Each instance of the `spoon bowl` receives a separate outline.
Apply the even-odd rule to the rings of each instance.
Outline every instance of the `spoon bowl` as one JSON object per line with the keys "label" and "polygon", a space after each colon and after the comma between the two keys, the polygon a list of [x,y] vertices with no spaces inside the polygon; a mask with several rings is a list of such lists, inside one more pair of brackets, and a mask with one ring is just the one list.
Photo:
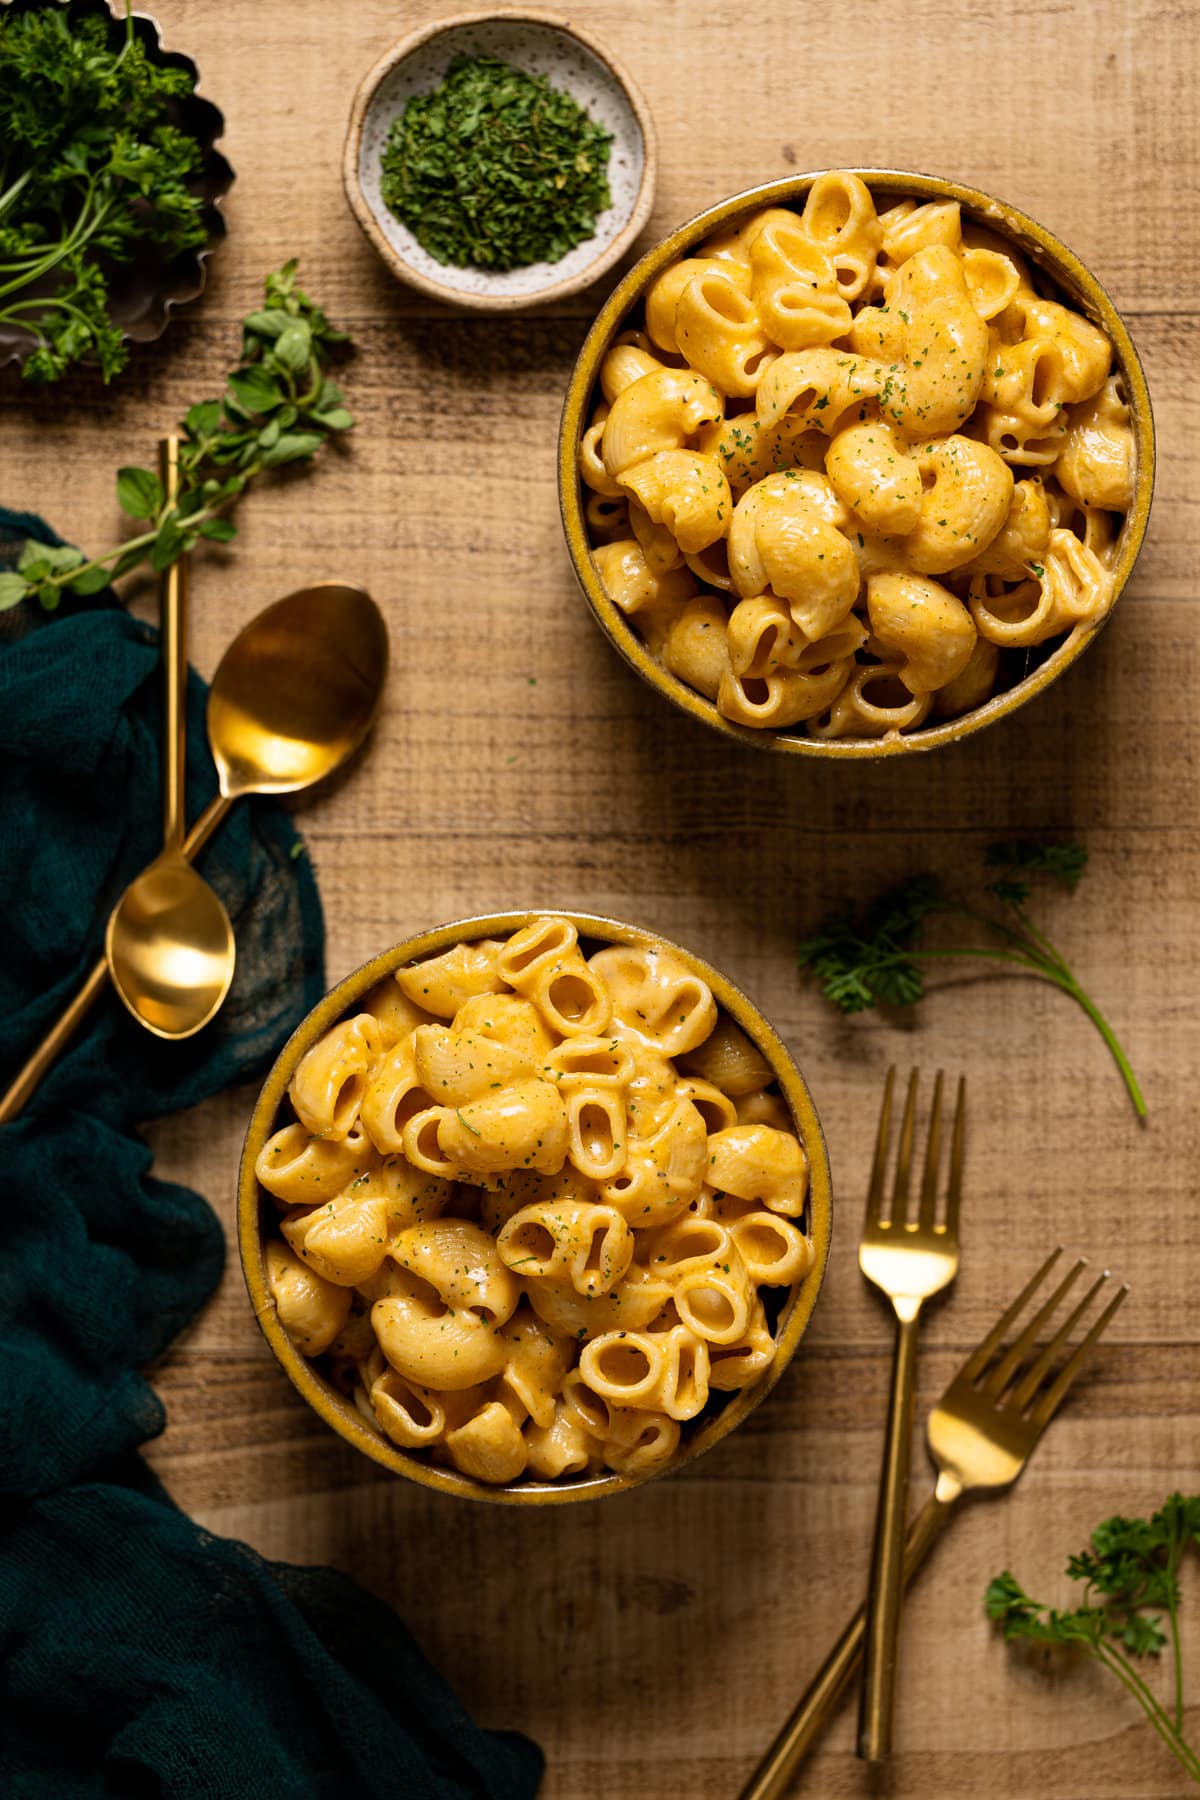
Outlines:
{"label": "spoon bowl", "polygon": [[[163,681],[163,851],[127,889],[107,920],[105,956],[117,992],[130,1014],[152,1034],[167,1039],[192,1037],[214,1016],[226,997],[236,968],[236,947],[230,920],[218,896],[184,858],[184,776],[186,757],[188,562],[183,556],[161,572],[159,586],[160,646]],[[160,476],[165,495],[174,503],[179,494],[181,439],[170,433],[159,445]]]}
{"label": "spoon bowl", "polygon": [[106,933],[106,954],[117,991],[129,1011],[153,1035],[174,1040],[194,1035],[215,1016],[226,998],[235,972],[236,949],[232,927],[224,906],[207,882],[191,868],[179,848],[164,851],[127,889],[109,917]]}
{"label": "spoon bowl", "polygon": [[379,608],[361,588],[327,582],[296,591],[258,614],[230,645],[220,663],[210,691],[207,716],[210,747],[217,766],[222,795],[294,792],[321,780],[347,760],[364,740],[378,708],[388,661],[387,631]]}

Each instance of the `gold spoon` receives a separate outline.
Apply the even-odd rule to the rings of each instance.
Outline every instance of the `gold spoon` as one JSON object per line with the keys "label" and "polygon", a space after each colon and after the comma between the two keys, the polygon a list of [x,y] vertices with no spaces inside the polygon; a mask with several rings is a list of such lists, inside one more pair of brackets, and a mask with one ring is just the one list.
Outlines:
{"label": "gold spoon", "polygon": [[[164,688],[163,793],[163,852],[126,890],[109,916],[105,942],[106,960],[115,988],[129,1012],[150,1032],[166,1039],[187,1038],[202,1029],[222,1006],[233,979],[237,950],[228,913],[209,883],[184,859],[184,772],[186,747],[187,615],[187,559],[180,559],[160,575],[160,619]],[[172,503],[178,495],[180,439],[171,435],[160,443],[160,470],[165,496]]]}
{"label": "gold spoon", "polygon": [[[280,794],[305,789],[340,768],[363,743],[377,712],[386,674],[388,648],[386,627],[376,604],[360,589],[331,582],[302,589],[269,607],[250,622],[228,648],[213,678],[207,712],[209,744],[218,772],[220,792],[188,833],[182,853],[189,862],[198,856],[237,798],[252,794]],[[103,989],[109,972],[102,956],[75,997],[0,1099],[0,1124],[15,1117]]]}

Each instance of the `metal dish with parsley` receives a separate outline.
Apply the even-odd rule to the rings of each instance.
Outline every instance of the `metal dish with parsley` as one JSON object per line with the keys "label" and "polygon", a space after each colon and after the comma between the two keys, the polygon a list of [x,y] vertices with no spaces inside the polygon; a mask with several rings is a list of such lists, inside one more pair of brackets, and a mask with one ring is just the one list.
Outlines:
{"label": "metal dish with parsley", "polygon": [[158,337],[173,307],[198,295],[204,286],[204,259],[225,231],[218,205],[234,176],[215,144],[224,129],[221,113],[196,92],[197,69],[188,57],[162,49],[155,21],[129,11],[115,18],[104,0],[73,0],[69,7],[38,0],[15,0],[0,10],[0,163],[0,360],[20,360],[26,380],[53,383],[77,363],[95,365],[105,381],[120,373],[128,359],[130,341]]}

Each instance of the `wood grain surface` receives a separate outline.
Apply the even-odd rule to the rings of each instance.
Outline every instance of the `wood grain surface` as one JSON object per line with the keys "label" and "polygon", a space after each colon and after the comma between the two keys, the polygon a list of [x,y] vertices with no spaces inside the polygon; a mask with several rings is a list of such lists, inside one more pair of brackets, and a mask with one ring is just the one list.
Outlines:
{"label": "wood grain surface", "polygon": [[[206,675],[249,613],[304,581],[341,576],[367,585],[387,610],[396,668],[370,758],[302,816],[325,902],[330,981],[413,930],[461,915],[530,904],[607,911],[676,936],[731,973],[776,1021],[808,1076],[829,1139],[839,1206],[828,1284],[796,1364],[746,1428],[681,1476],[597,1505],[502,1513],[424,1493],[360,1459],[300,1404],[258,1335],[235,1262],[214,1301],[155,1374],[171,1421],[151,1458],[182,1506],[276,1558],[336,1563],[393,1603],[480,1718],[532,1732],[548,1752],[545,1800],[651,1800],[734,1795],[861,1594],[869,1552],[890,1346],[886,1316],[856,1272],[856,1236],[883,1073],[890,1062],[968,1071],[971,1114],[962,1270],[952,1295],[927,1318],[918,1413],[1053,1241],[1109,1264],[1135,1288],[1104,1349],[1011,1496],[966,1510],[915,1592],[906,1617],[895,1764],[882,1788],[853,1757],[852,1709],[838,1720],[796,1785],[798,1794],[926,1800],[1169,1800],[1181,1779],[1131,1703],[1087,1668],[1021,1660],[996,1640],[981,1611],[985,1581],[1009,1564],[1037,1591],[1060,1594],[1063,1560],[1104,1514],[1153,1508],[1173,1486],[1200,1489],[1200,1356],[1195,895],[1200,884],[1196,461],[1200,274],[1196,5],[1159,0],[911,0],[911,4],[581,0],[573,12],[624,60],[646,92],[659,128],[659,196],[645,243],[714,199],[795,168],[890,164],[961,177],[1024,207],[1077,249],[1123,310],[1145,361],[1159,428],[1158,489],[1145,552],[1109,629],[1064,680],[1017,718],[934,757],[879,766],[793,762],[729,746],[645,690],[597,634],[574,583],[558,527],[553,450],[564,385],[601,291],[519,319],[453,315],[393,285],[352,221],[340,187],[341,141],[356,80],[393,39],[443,9],[381,0],[159,0],[165,41],[197,57],[204,89],[225,109],[236,181],[209,292],[111,395],[88,383],[41,395],[1,382],[0,493],[87,547],[112,540],[114,465],[148,459],[157,434],[220,380],[264,273],[288,257],[360,347],[345,383],[360,427],[314,474],[264,485],[244,506],[237,547],[196,558],[192,658]],[[914,1021],[839,1020],[797,979],[793,945],[831,902],[926,867],[968,885],[993,838],[1047,829],[1081,836],[1093,861],[1077,895],[1046,901],[1050,930],[1118,1027],[1145,1086],[1151,1120],[1139,1130],[1102,1043],[1068,1000],[1030,981],[940,978]],[[159,1171],[196,1184],[231,1226],[235,1161],[252,1094],[238,1090],[153,1130]],[[1200,1735],[1200,1582],[1192,1583],[1190,1729]]]}

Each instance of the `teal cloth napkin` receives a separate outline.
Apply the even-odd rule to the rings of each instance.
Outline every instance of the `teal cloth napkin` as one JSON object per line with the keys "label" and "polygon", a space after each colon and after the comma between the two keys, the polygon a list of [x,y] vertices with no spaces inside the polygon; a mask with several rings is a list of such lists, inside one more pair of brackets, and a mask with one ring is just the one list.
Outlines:
{"label": "teal cloth napkin", "polygon": [[[161,1403],[139,1370],[162,1353],[215,1287],[225,1257],[220,1225],[201,1195],[154,1178],[138,1126],[260,1072],[324,989],[322,916],[314,878],[286,812],[275,803],[242,802],[222,828],[203,864],[238,934],[238,975],[218,1021],[194,1038],[170,1047],[140,1031],[109,996],[0,1141],[0,1792],[12,1800],[128,1795],[129,1800],[337,1800],[388,1795],[408,1800],[530,1800],[541,1778],[541,1751],[517,1734],[480,1731],[387,1609],[334,1571],[268,1563],[245,1545],[212,1537],[178,1510],[136,1453],[166,1423]],[[103,921],[116,896],[160,846],[158,637],[105,595],[49,618],[27,603],[0,617],[0,1087],[5,1086],[86,973],[102,944]],[[193,819],[216,791],[203,725],[204,684],[189,683],[187,814]],[[60,542],[40,520],[0,509],[0,568],[25,536]]]}

